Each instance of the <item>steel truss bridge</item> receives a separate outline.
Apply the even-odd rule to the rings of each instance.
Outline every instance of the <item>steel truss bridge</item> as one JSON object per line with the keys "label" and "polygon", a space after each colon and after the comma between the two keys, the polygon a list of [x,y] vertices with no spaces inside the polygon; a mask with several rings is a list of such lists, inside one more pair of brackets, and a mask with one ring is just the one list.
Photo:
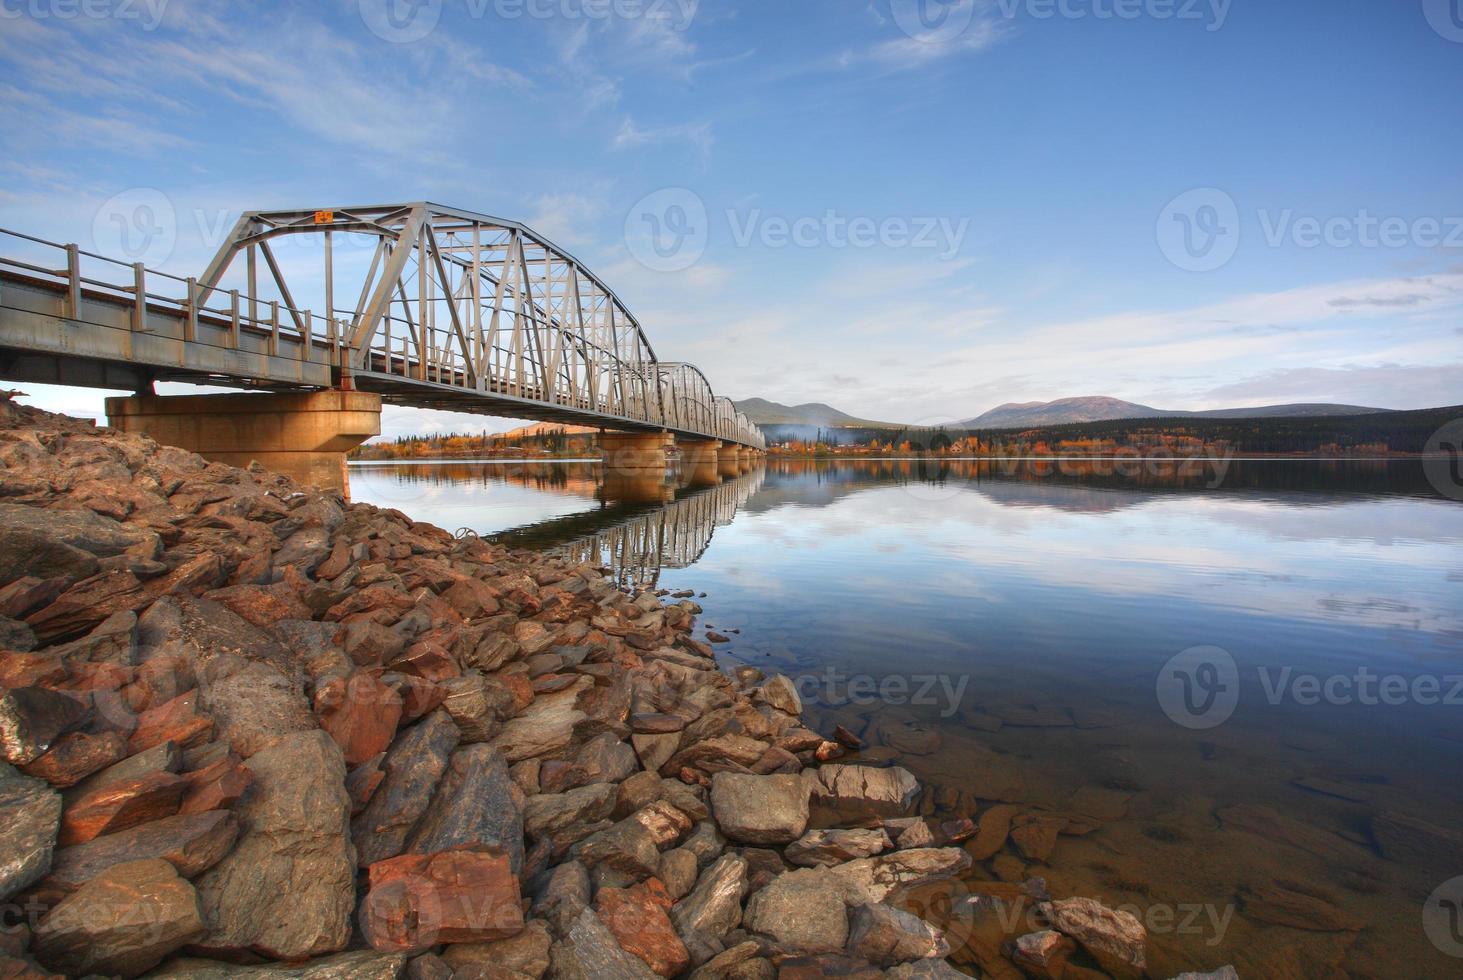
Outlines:
{"label": "steel truss bridge", "polygon": [[666,432],[689,439],[710,439],[758,450],[766,447],[760,430],[726,398],[716,396],[701,371],[688,363],[660,361],[638,322],[609,287],[567,252],[521,224],[424,202],[304,211],[245,212],[201,276],[184,278],[0,228],[0,377],[11,380],[142,390],[157,380],[276,390],[355,388],[399,405],[568,423],[623,431]]}

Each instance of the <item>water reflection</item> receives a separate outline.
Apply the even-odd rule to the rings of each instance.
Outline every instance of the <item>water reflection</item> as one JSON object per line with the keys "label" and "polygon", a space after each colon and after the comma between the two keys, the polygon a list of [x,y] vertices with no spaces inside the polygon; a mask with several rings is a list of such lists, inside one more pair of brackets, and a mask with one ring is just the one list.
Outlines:
{"label": "water reflection", "polygon": [[[1325,461],[1157,462],[1130,468],[1080,461],[785,460],[701,489],[682,472],[654,482],[664,503],[611,499],[593,463],[358,468],[357,495],[451,528],[470,526],[521,546],[564,548],[614,569],[621,582],[708,592],[704,622],[732,638],[717,648],[722,664],[748,663],[799,678],[811,720],[824,731],[842,723],[868,740],[863,760],[907,765],[931,788],[930,803],[942,817],[1005,805],[1066,820],[1049,852],[1014,847],[976,864],[964,884],[987,891],[1003,877],[1040,874],[1054,891],[1149,909],[1202,907],[1228,914],[1223,933],[1151,935],[1156,977],[1235,963],[1242,977],[1456,977],[1458,964],[1435,950],[1423,928],[1424,901],[1440,883],[1463,870],[1456,816],[1463,804],[1463,703],[1373,703],[1300,693],[1295,680],[1397,675],[1408,683],[1433,675],[1446,695],[1463,669],[1463,506],[1436,493],[1416,461]],[[1224,723],[1200,731],[1175,722],[1155,690],[1166,663],[1201,644],[1224,648],[1239,675],[1238,704]],[[847,693],[855,675],[884,692],[927,676],[939,679],[931,706],[889,696],[859,702]]]}

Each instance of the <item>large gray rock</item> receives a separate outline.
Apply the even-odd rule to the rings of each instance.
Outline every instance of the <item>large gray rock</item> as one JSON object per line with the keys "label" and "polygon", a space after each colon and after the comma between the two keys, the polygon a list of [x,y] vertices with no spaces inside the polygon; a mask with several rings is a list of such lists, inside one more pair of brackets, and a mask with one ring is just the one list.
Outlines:
{"label": "large gray rock", "polygon": [[62,797],[41,780],[22,775],[8,764],[0,763],[0,901],[6,900],[41,877],[50,869],[62,811]]}
{"label": "large gray rock", "polygon": [[523,712],[507,722],[490,743],[501,750],[509,763],[565,750],[573,740],[576,725],[588,717],[576,707],[580,693],[594,684],[590,677],[579,677],[572,685],[562,691],[538,696]]}
{"label": "large gray rock", "polygon": [[951,950],[941,933],[916,916],[882,903],[855,905],[850,914],[847,950],[849,954],[888,968],[908,961],[947,956]]}
{"label": "large gray rock", "polygon": [[616,788],[611,784],[600,783],[569,790],[559,794],[538,794],[527,797],[524,803],[524,825],[526,833],[537,839],[549,839],[561,844],[573,842],[587,836],[592,825],[609,817],[613,811],[617,801]]}
{"label": "large gray rock", "polygon": [[301,959],[344,949],[350,939],[355,900],[355,854],[349,836],[350,802],[344,788],[345,766],[338,746],[325,732],[319,731],[287,735],[247,761],[254,778],[252,790],[237,806],[236,812],[246,829],[232,853],[199,878],[196,886],[213,931],[200,945],[211,949],[256,951],[277,959]]}
{"label": "large gray rock", "polygon": [[747,930],[768,937],[781,952],[803,954],[836,952],[843,949],[848,939],[847,898],[851,893],[845,880],[822,869],[797,869],[780,875],[765,887],[754,893],[747,903],[743,924]]}
{"label": "large gray rock", "polygon": [[248,966],[197,958],[184,958],[175,960],[149,975],[149,980],[233,980],[238,977],[253,980],[398,980],[402,975],[409,957],[403,953],[386,953],[367,950],[335,954],[292,965]]}
{"label": "large gray rock", "polygon": [[428,806],[459,739],[458,729],[446,712],[439,708],[416,725],[399,734],[383,761],[384,779],[364,810],[351,822],[351,833],[361,868],[403,852],[408,835]]}
{"label": "large gray rock", "polygon": [[514,800],[506,763],[501,753],[484,743],[463,747],[453,753],[446,774],[407,844],[407,852],[425,854],[454,849],[497,849],[508,855],[514,875],[521,874],[524,854],[522,817]]}
{"label": "large gray rock", "polygon": [[660,854],[655,834],[640,821],[633,816],[617,822],[605,830],[592,834],[574,846],[573,851],[577,859],[590,868],[602,867],[610,869],[637,881],[655,874],[658,867]]}
{"label": "large gray rock", "polygon": [[657,980],[657,976],[638,958],[624,951],[618,944],[613,935],[592,910],[585,909],[570,925],[562,941],[554,944],[550,949],[551,963],[548,975],[553,980]]}
{"label": "large gray rock", "polygon": [[792,842],[803,834],[809,818],[809,791],[807,782],[799,775],[752,775],[718,771],[712,778],[711,807],[719,828],[730,840],[750,844],[782,844]]}
{"label": "large gray rock", "polygon": [[870,766],[833,764],[803,771],[811,794],[812,812],[811,823],[815,827],[860,826],[877,826],[882,819],[910,815],[920,792],[920,786],[912,773],[901,767],[878,768]]}
{"label": "large gray rock", "polygon": [[72,975],[103,974],[137,975],[153,967],[182,946],[203,936],[207,931],[193,886],[178,875],[173,865],[163,859],[145,859],[115,865],[52,908],[36,930],[33,947],[37,959],[53,969]]}
{"label": "large gray rock", "polygon": [[746,887],[747,861],[732,852],[721,856],[703,872],[689,895],[671,908],[671,920],[697,965],[719,952],[725,935],[740,924],[742,916],[742,898]]}

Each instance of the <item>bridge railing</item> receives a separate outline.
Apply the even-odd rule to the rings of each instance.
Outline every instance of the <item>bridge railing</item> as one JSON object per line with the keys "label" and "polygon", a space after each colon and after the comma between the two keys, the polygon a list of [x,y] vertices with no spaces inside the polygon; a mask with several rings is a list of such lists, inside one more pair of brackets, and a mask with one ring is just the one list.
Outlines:
{"label": "bridge railing", "polygon": [[[174,317],[182,324],[182,340],[240,350],[243,337],[251,338],[250,350],[257,349],[274,356],[292,356],[319,364],[340,365],[346,324],[278,301],[240,295],[239,290],[215,291],[213,302],[196,303],[197,280],[148,268],[141,262],[128,263],[69,244],[61,244],[0,227],[0,271],[7,271],[62,294],[61,314],[68,320],[110,325],[88,319],[88,301],[101,300],[131,307],[130,326],[134,332],[150,332],[154,327],[153,314]],[[217,328],[206,341],[197,329],[201,323]]]}

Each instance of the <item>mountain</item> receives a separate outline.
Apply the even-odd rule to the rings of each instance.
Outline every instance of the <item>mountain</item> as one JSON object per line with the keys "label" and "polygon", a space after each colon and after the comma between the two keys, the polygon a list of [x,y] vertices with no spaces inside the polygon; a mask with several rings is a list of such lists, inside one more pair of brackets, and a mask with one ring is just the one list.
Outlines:
{"label": "mountain", "polygon": [[1375,414],[1391,411],[1386,409],[1327,403],[1302,403],[1201,411],[1164,410],[1105,396],[1088,396],[1060,399],[1048,402],[1006,403],[975,417],[954,424],[949,428],[1010,428],[1138,418],[1232,418],[1315,417]]}
{"label": "mountain", "polygon": [[820,427],[844,427],[899,428],[893,424],[860,419],[849,415],[822,403],[807,403],[794,406],[788,406],[758,397],[733,402],[737,409],[746,414],[751,421],[759,426],[770,425],[806,425]]}
{"label": "mountain", "polygon": [[579,426],[555,422],[537,422],[497,434],[493,438],[504,440],[542,436],[548,434],[575,435],[587,433],[595,433],[599,431],[598,427]]}

